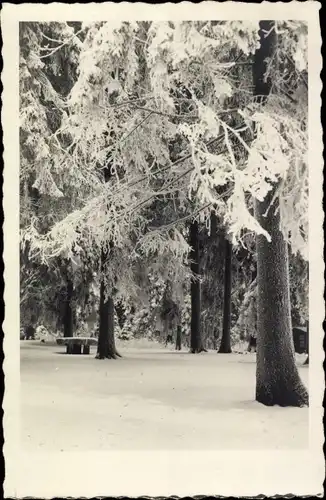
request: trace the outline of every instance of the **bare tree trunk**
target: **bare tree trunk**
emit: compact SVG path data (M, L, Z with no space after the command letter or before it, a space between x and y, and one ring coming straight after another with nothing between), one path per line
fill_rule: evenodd
M272 239L271 243L262 235L257 235L257 246L258 268L257 278L258 286L258 305L257 360L256 385L256 400L266 405L295 406L303 406L308 404L308 394L300 379L296 364L292 333L289 284L288 253L287 245L279 228L279 215L274 214L274 207L270 207L267 217L265 214L270 205L275 189L261 202L256 202L256 215L259 222L268 232Z
M307 335L306 339L307 345L307 357L304 363L304 365L309 365L309 321L306 321L306 325Z
M99 332L97 353L96 358L99 359L115 359L122 356L116 351L114 331L114 302L112 297L106 297L105 282L104 278L102 278L100 288L99 324ZM101 260L102 273L104 272L107 256L106 252L102 251Z
M258 294L257 354L256 381L256 400L268 406L276 405L285 406L304 406L308 404L308 394L300 379L296 364L292 333L289 281L288 252L287 245L280 230L280 217L277 211L278 205L278 198L276 194L277 183L262 202L256 201L255 208L256 216L260 224L269 234L271 238L271 243L262 235L257 235L257 276ZM264 79L266 67L266 59L272 56L275 50L276 42L276 35L273 21L261 21L260 26L260 37L261 47L256 51L253 69L253 75L255 94L266 96L270 93L271 82ZM267 38L264 33L269 33Z
M198 353L205 350L202 345L201 332L201 287L199 279L191 279L191 327L190 350L191 353ZM190 255L191 261L191 269L195 276L199 278L200 272L199 237L198 224L196 220L190 224L190 245L192 249Z
M106 268L108 260L108 251L103 249L101 250L101 275L100 295L99 318L99 331L98 346L96 358L99 359L115 359L122 356L116 351L114 329L114 312L115 314L114 302L111 291L111 296L107 296L104 275L105 277ZM108 162L106 166L103 170L103 175L105 183L109 183L112 178L112 171L111 169L112 165L110 160L108 157ZM108 143L115 138L115 133L111 131L108 135ZM113 104L117 96L116 92L110 96ZM113 250L113 242L109 241L109 247Z
M114 305L113 298L109 297L105 300L105 287L103 282L101 283L100 294L99 327L99 333L97 355L97 359L104 359L106 358L111 359L116 359L119 355L116 350L115 344L114 329Z
M117 314L119 326L121 330L122 330L126 320L126 314L124 306L120 303L116 303L115 308Z
M175 349L177 350L181 350L182 331L182 328L180 324L178 324L177 327L176 344Z
M219 350L219 353L232 353L231 344L231 302L231 296L232 274L232 245L227 238L225 240L225 255L224 278L224 291L223 314L223 328L221 342Z
M63 323L64 337L73 337L74 325L74 315L72 303L73 298L74 290L73 282L68 278L67 283L65 298L65 305L63 317Z

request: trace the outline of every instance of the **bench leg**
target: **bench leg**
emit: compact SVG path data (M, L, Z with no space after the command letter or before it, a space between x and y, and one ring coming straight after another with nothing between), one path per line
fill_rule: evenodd
M81 354L82 351L81 350L82 347L81 344L73 344L72 347L72 354Z
M90 353L90 346L88 345L84 345L83 348L83 354L85 355L89 355Z
M66 353L69 354L82 354L82 353L86 355L90 354L90 346L88 345L74 344L70 344L69 342L66 346Z

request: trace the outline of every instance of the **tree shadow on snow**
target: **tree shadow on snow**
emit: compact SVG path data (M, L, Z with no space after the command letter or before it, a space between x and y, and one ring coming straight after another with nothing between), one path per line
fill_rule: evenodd
M73 358L78 357L82 357L86 358L88 357L95 358L96 353L95 351L90 353L91 354L85 355L87 354L68 354L64 351L53 351L52 354L57 355L64 355L69 356Z

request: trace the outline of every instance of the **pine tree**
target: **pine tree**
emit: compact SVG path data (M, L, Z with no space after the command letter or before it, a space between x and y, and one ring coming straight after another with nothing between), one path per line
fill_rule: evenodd
M305 158L307 145L304 125L306 118L306 101L299 82L306 80L304 72L306 29L302 22L278 22L281 33L278 55L279 67L277 72L270 60L268 65L275 73L274 85L282 90L271 93L267 105L262 106L252 92L251 64L259 41L257 22L210 22L197 21L139 23L118 22L89 23L78 43L80 54L78 79L70 92L64 99L65 114L56 137L69 143L64 153L55 155L55 164L65 165L66 187L56 180L56 185L67 194L75 193L76 178L83 189L83 202L73 197L72 210L64 210L45 234L28 230L32 249L48 260L61 253L70 257L81 249L91 249L93 262L98 261L103 247L113 244L106 274L117 289L117 295L127 300L141 291L134 270L142 262L150 263L162 277L166 265L171 276L184 270L189 249L184 230L187 222L196 219L201 229L208 222L213 208L230 232L233 246L243 243L245 231L271 237L254 216L251 206L253 199L263 200L268 194L272 183L282 179L278 187L281 231L293 251L305 254L307 239L307 171ZM156 218L157 201L176 215L175 219L162 220L152 229L151 221ZM300 70L288 78L279 78L289 58ZM105 183L101 170L109 158L114 181ZM255 137L252 132L253 122L259 132ZM50 169L43 169L42 182ZM117 267L121 272L116 283ZM197 295L199 287L192 286Z
M258 270L257 274L258 292L258 325L257 350L256 400L266 405L295 406L303 406L308 404L308 394L300 379L296 365L292 335L289 284L288 247L280 228L280 217L276 210L279 206L277 189L279 184L275 183L273 187L264 200L256 202L256 216L260 225L270 236L270 242L261 234L257 236L257 256ZM277 36L275 30L275 24L271 21L263 21L260 25L261 47L256 51L253 72L255 94L261 96L268 96L271 86L271 79L264 80L266 69L266 59L272 57L275 50Z
M56 165L58 141L54 141L54 137L64 113L63 106L63 98L68 93L75 78L76 64L76 44L72 35L74 28L64 23L27 23L20 23L20 114L21 118L20 135L21 168L20 173L20 188L21 192L20 205L21 251L23 265L21 269L21 316L24 323L33 309L38 322L42 321L49 326L63 328L65 336L71 336L73 327L72 294L73 285L69 262L64 259L56 258L48 265L31 250L31 239L33 234L44 235L55 219L67 214L74 204L75 199L70 190L69 197L64 197L60 184L59 161ZM65 57L61 60L59 52L50 47L53 40L62 37L71 41L67 44ZM34 277L32 282L33 286L25 287L26 273ZM62 298L66 305L65 314L60 313L60 302ZM67 290L62 293L63 287Z
M202 267L203 271L202 292L202 334L206 347L216 349L218 340L221 334L222 329L223 303L224 254L224 229L222 221L217 217L216 213L212 211L207 232L203 227L203 234L201 250L202 252Z

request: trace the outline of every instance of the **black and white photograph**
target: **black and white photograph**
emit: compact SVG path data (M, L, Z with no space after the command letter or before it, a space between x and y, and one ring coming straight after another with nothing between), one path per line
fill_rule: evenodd
M322 415L322 348L324 309L323 293L322 130L319 121L321 81L319 2L298 3L283 4L247 5L234 2L171 5L111 4L73 5L65 4L8 6L3 20L4 38L4 106L2 121L4 129L5 295L5 384L17 384L16 401L5 400L5 421L16 411L16 452L23 456L21 496L72 496L101 495L200 494L321 494L324 477ZM151 464L167 488L146 489L146 480L139 490L125 490L126 477L110 490L114 469L103 460L96 473L97 462L89 458L95 453L106 456L127 475ZM183 467L181 457L205 455L229 463L227 472L212 473L209 492L192 478L196 469ZM264 456L271 468L276 454L297 458L275 460L284 477L273 472L269 480L255 477L255 457ZM238 483L238 469L246 471L248 486ZM178 479L178 470L170 471L169 459L181 472L179 488L170 485ZM10 62L10 35L17 45ZM17 375L9 375L10 352L14 352L12 369ZM228 490L218 487L228 473ZM88 481L88 492L77 484ZM12 479L17 497L21 488ZM197 464L198 477L206 466ZM98 489L99 469L104 484ZM9 477L15 464L8 463ZM232 456L238 457L232 471Z

